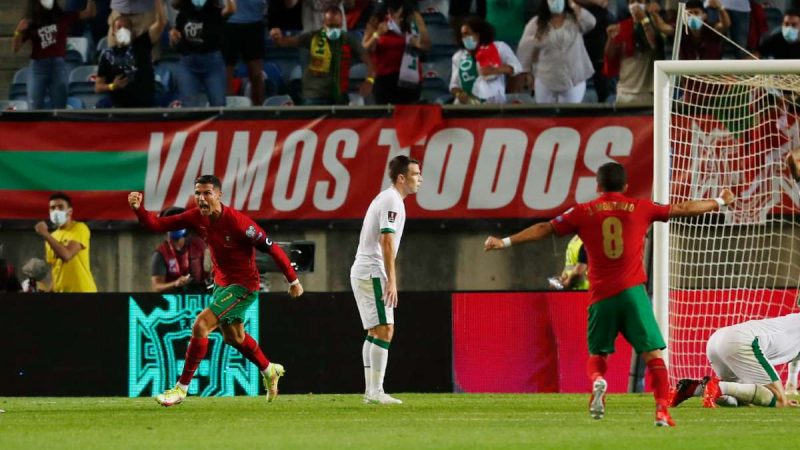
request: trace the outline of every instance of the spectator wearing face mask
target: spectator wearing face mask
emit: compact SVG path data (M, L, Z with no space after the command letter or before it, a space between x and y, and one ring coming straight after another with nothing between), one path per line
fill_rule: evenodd
M95 92L100 93L109 93L114 107L149 107L153 106L155 92L155 79L151 55L153 46L158 41L167 22L165 9L162 0L155 0L156 15L153 22L147 32L137 37L133 37L131 19L126 16L119 16L112 24L115 40L115 46L108 48L102 53L98 65L98 75L95 82Z
M371 61L358 38L343 30L344 17L338 7L332 5L324 13L324 27L313 32L306 32L296 37L285 37L277 27L270 32L272 38L280 47L300 47L309 49L310 61L303 73L302 86L303 102L307 105L320 105L347 104L349 100L348 94L349 86L349 71L352 64L352 59L355 55L368 66L368 76L360 88L362 96L368 95L375 80Z
M209 273L205 270L206 244L202 239L188 234L186 228L169 232L166 239L157 247L152 256L151 263L151 284L153 291L162 293L189 292L204 292L206 288L206 281L210 278ZM173 207L162 212L158 217L165 217L179 214L183 212L183 208Z
M523 69L512 49L505 43L501 41L495 41L494 27L485 20L476 16L467 19L460 29L460 41L462 49L455 53L452 59L450 89L458 104L487 103L505 103L506 97L506 81L508 77L521 73Z
M730 19L727 13L721 5L720 0L709 0L708 8L717 10L719 19L716 23L707 23L709 17L701 0L690 0L685 3L688 15L687 26L689 30L688 35L684 35L681 40L680 53L680 60L715 60L722 59L722 48L723 40L721 36L704 25L705 23L724 35L730 26Z
M589 32L595 25L595 19L593 15L572 1L560 0L548 0L541 3L537 16L530 20L526 26L517 52L524 71L533 74L534 95L537 103L582 103L586 88L586 80L593 75L594 70L583 40L583 34Z
M377 104L410 104L418 101L421 93L422 72L418 51L430 49L431 43L427 29L420 13L415 10L414 2L405 0L387 0L378 6L375 13L368 22L363 41L364 48L371 54L376 73L374 89L374 96Z
M172 5L178 12L175 28L170 31L170 44L176 46L181 54L176 74L181 105L185 107L194 107L203 106L198 99L199 93L204 89L211 107L220 107L225 105L226 80L226 69L221 50L222 46L222 35L226 18L236 11L235 3L231 0L225 0L223 9L219 7L215 0L175 0Z
M45 98L49 95L53 109L62 109L66 107L68 74L64 59L67 45L67 33L74 22L94 17L96 8L94 0L88 0L86 7L83 11L64 12L55 0L28 0L25 17L17 25L12 42L13 51L17 54L25 41L31 41L31 60L27 84L28 101L31 109L43 109Z
M663 58L664 50L663 35L672 35L673 29L662 21L658 13L658 4L653 1L648 8L643 0L629 0L628 5L631 16L608 27L603 72L606 77L611 78L618 76L616 104L633 103L653 103L653 65L655 60Z
M50 220L56 228L51 234L45 221L39 221L33 229L45 240L46 262L51 266L52 276L52 292L89 293L98 292L91 272L89 255L90 247L90 230L84 223L73 220L73 211L71 199L65 194L60 192L50 195L49 202Z
M798 39L800 28L800 10L796 9L788 9L784 15L782 25L780 32L774 34L766 38L759 47L759 53L762 58L783 59L800 59L800 43Z

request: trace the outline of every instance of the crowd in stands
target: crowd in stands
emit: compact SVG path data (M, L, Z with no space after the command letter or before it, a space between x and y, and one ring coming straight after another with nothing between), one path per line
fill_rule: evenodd
M425 103L643 103L652 102L652 62L671 57L676 35L677 0L400 0L27 0L27 9L13 34L13 51L30 51L30 64L16 72L7 104L16 109L165 107L402 104ZM800 58L800 13L789 0L686 0L686 33L681 36L679 59Z

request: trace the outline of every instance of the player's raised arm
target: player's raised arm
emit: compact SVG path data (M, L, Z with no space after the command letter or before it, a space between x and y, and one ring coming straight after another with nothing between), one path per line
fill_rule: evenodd
M492 236L488 237L484 244L484 251L499 250L517 244L533 241L540 240L553 234L554 230L551 222L540 222L529 227L511 236L502 239Z
M709 212L715 211L724 206L730 205L735 199L735 195L727 188L722 190L719 197L711 199L686 201L675 205L671 205L669 215L671 217L688 217L700 215Z
M188 211L172 216L158 217L153 213L146 211L142 206L142 202L143 196L141 192L131 192L128 196L129 205L136 215L140 223L146 228L151 231L164 232L183 229L191 227L191 223L188 219Z

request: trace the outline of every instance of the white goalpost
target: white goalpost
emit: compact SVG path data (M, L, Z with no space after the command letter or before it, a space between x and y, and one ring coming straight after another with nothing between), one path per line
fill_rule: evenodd
M786 154L800 148L798 105L800 101L800 60L721 60L717 61L656 61L655 66L654 118L654 202L677 203L687 200L716 197L723 188L732 188L737 198L735 204L721 211L694 218L674 220L654 226L653 255L653 301L657 320L668 345L667 358L671 380L701 377L712 373L705 355L706 340L715 329L747 320L778 316L797 311L797 291L800 269L800 193L785 164Z

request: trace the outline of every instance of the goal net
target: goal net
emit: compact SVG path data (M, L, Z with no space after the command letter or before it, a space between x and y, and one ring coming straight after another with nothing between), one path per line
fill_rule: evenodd
M655 227L653 277L656 315L663 333L668 339L668 362L671 379L698 378L712 373L706 357L706 341L715 329L749 320L778 316L797 311L797 289L800 278L800 201L798 185L789 173L785 159L792 149L800 149L798 106L800 97L800 62L774 61L665 61L656 63L654 196L656 201L673 204L688 200L717 197L723 188L730 188L738 198L732 207L698 217L673 220Z

